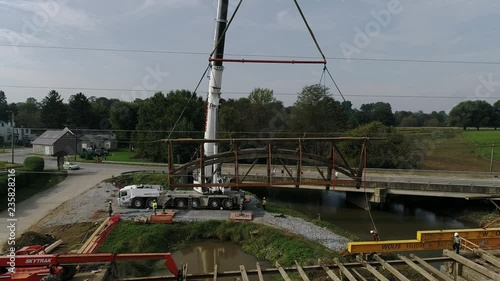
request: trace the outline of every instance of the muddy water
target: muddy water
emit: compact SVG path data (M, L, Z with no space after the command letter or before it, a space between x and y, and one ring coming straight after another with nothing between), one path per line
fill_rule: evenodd
M247 270L256 269L256 262L259 262L261 268L271 268L272 264L267 261L260 260L244 252L237 244L229 242L219 242L206 241L196 243L185 249L171 253L179 268L181 266L181 262L188 265L188 273L191 274L213 272L216 263L218 267L218 272L231 271L239 271L239 265L244 265ZM171 273L162 270L154 273L153 276L164 275L168 275ZM250 276L250 280L257 280L259 278ZM228 278L220 279L223 280L235 280L235 278Z

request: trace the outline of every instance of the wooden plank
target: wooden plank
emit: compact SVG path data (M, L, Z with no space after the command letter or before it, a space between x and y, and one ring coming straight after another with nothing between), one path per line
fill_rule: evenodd
M95 243L99 235L111 222L109 217L108 216L101 224L93 233L82 246L78 251L77 253L90 253L92 249L95 245Z
M497 273L490 270L485 267L475 263L459 255L452 251L447 250L443 250L443 254L468 267L492 279L493 280L498 280L500 281L500 275Z
M500 260L496 258L496 257L481 249L474 249L473 251L479 256L496 267L499 268L500 268Z
M406 257L401 255L398 255L399 258L405 262L411 267L426 278L427 279L431 281L438 281L440 280L436 278L425 270L423 269L415 263Z
M51 252L56 248L62 244L63 242L64 241L60 239L58 240L45 248L44 250L47 254Z
M334 260L337 265L340 269L350 281L357 281L356 279L348 270L338 259L339 258L335 258Z
M295 259L295 263L298 271L300 275L304 281L310 281L310 280L307 275Z
M333 281L343 281L337 276L336 276L334 272L329 268L325 266L322 267L322 268Z
M282 276L285 281L292 281L289 277L285 271L278 262L276 262L276 266Z
M379 280L382 281L389 281L389 279L388 279L383 275L375 268L369 264L365 262L363 262L363 264L367 270Z
M217 264L215 264L214 267L214 272L213 281L217 281Z
M445 273L440 271L419 257L414 255L415 254L410 254L410 257L415 260L427 270L440 278L446 281L453 281L453 280L450 276Z
M367 281L367 279L362 276L356 269L352 269L353 273L357 276L359 280L363 281Z
M240 265L240 269L242 280L243 281L249 281L248 275L247 275L244 265Z
M374 255L375 259L386 269L390 271L395 277L402 281L410 281L409 279L399 272L399 271L389 264L384 260L377 255Z
M260 265L257 261L256 266L256 267L258 275L259 281L264 281L262 272L260 266Z

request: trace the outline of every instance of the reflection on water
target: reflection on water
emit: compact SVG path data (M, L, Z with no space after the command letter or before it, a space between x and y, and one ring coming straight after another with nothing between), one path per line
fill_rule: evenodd
M216 264L218 268L217 272L232 271L239 270L239 265L244 265L247 270L256 269L256 262L259 262L262 269L272 267L271 263L266 261L260 260L244 252L237 244L230 242L223 242L201 241L194 244L189 247L179 251L173 252L172 255L179 268L182 264L188 264L188 274L204 273L213 272ZM164 275L169 275L170 273L165 270L154 272L153 276ZM251 276L249 280L259 280L255 275L255 279ZM234 280L234 278L229 278L225 280Z
M269 201L276 203L301 212L311 217L317 217L336 225L356 235L362 239L370 240L371 236L369 232L373 227L369 212L354 206L348 205L345 200L345 193L327 191L305 190L277 189L269 189L268 193ZM382 239L386 240L393 239L415 239L417 230L430 230L475 227L474 225L461 222L451 217L439 215L425 209L401 204L389 204L385 210L372 210L371 214Z

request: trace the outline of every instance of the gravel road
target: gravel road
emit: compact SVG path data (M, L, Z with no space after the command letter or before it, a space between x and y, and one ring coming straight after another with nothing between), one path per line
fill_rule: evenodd
M152 214L150 209L139 210L117 206L116 201L117 188L111 184L105 183L101 183L96 186L81 194L76 197L65 202L58 207L50 214L42 219L37 225L42 227L46 227L81 222L92 222L103 219L107 216L107 202L112 199L114 214L119 214L124 219L134 219ZM325 228L317 226L302 219L288 216L284 217L271 213L265 211L257 207L259 201L253 197L250 203L245 204L245 211L251 211L253 215L253 222L266 224L304 237L317 242L332 250L343 250L347 248L348 239L338 235ZM228 220L231 211L226 210L178 210L174 218L174 222L188 222L212 220Z

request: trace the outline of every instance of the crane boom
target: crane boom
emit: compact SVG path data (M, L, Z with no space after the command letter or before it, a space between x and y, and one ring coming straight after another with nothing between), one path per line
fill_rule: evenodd
M214 48L210 60L210 75L206 113L206 121L205 126L204 139L212 140L217 138L218 113L222 79L223 67L223 62L219 61L224 57L225 31L227 25L228 3L229 0L218 0L218 8L214 40ZM204 176L212 178L210 183L215 183L219 182L219 177L218 164L205 166ZM211 143L207 142L204 145L204 152L206 156L212 156L218 154L218 148L215 142ZM221 187L212 187L210 191L219 191ZM206 179L199 178L199 183L205 183ZM195 188L196 191L203 192L202 188Z

